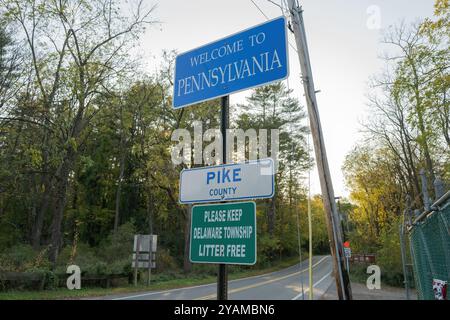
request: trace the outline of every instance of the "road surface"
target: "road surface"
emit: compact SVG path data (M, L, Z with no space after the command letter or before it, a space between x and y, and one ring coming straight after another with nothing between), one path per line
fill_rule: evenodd
M297 300L308 299L309 294L308 292L309 288L308 261L303 261L302 263L279 271L261 275L229 281L228 294L229 292L229 300ZM215 300L217 287L215 283L203 285L169 290L127 294L101 297L100 299L117 300ZM334 281L332 274L332 261L330 256L315 256L313 259L313 271L314 299L320 299ZM301 287L302 280L303 282L303 294Z

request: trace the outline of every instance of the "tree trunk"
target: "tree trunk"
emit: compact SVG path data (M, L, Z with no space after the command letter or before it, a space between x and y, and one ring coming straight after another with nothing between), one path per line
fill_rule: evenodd
M50 260L55 267L56 262L62 243L62 233L61 231L62 223L67 196L66 195L68 182L68 178L70 169L70 163L67 159L61 166L61 174L57 177L58 181L57 180L55 191L55 205L54 209L52 225L52 230L50 256Z
M120 103L120 123L121 127L120 132L120 150L121 154L120 161L120 165L119 163L120 168L117 191L116 192L115 207L114 230L114 234L116 233L118 228L120 217L120 205L121 197L122 183L124 174L126 157L126 153L124 149L125 144L123 116L123 107Z
M414 77L414 93L416 102L415 109L417 116L418 120L418 124L420 135L419 145L422 146L425 158L426 165L431 181L432 182L427 185L432 186L435 179L432 160L430 155L427 137L428 136L426 131L424 117L423 119L422 105L422 101L420 95L420 85L419 78L416 67L412 59L408 57L408 59L412 69ZM430 190L430 195L434 194L433 187Z
M268 213L268 231L271 236L273 236L275 227L275 221L276 203L276 196L275 196L271 199L270 200L270 205Z
M430 153L427 138L423 117L421 112L418 111L419 119L419 128L421 133L421 137L424 155L425 155L425 159L426 165L431 182L427 185L432 186L435 179L433 164ZM434 192L433 188L430 188L430 194L431 196Z
M52 225L51 245L49 258L55 268L59 251L62 245L62 224L67 197L67 190L69 182L69 174L75 161L78 152L70 145L67 150L63 161L56 172L55 177L56 186L54 190L55 202ZM74 119L73 124L74 122L71 138L76 141L82 131L84 124L83 116L84 108L85 107L80 107L77 114ZM84 106L84 101L80 101L80 105Z
M38 250L40 247L44 218L49 206L52 191L51 188L50 179L47 173L44 173L43 181L44 189L41 202L38 210L37 210L35 219L33 224L32 233L32 245L35 250Z
M149 222L149 232L152 236L154 231L153 224L153 220L152 203L152 199L150 193L149 194L147 198L147 202L146 209Z
M42 190L42 193L40 206L36 213L36 216L33 222L32 233L32 245L35 250L38 250L40 246L43 224L46 212L47 212L49 205L52 192L51 178L49 172L49 162L48 141L48 133L46 130L43 140L42 144L43 164L44 164L42 169L43 171L40 183L40 186L44 185L44 190ZM39 186L36 191L39 192Z
M189 258L190 246L190 233L191 219L191 215L192 205L188 205L185 210L185 215L184 236L184 261L183 268L185 273L189 273L192 269L192 263L191 263Z
M114 229L114 233L116 233L118 228L120 216L120 205L121 197L122 183L124 174L125 162L125 152L121 151L123 152L121 157L120 164L120 171L119 175L117 191L116 190L115 208Z
M414 193L413 198L417 205L417 206L421 206L422 200L420 196L420 192L419 183L416 167L414 163L413 155L409 138L407 134L405 129L402 130L404 130L405 140L407 162L409 165L408 175L409 175L410 182L412 185Z

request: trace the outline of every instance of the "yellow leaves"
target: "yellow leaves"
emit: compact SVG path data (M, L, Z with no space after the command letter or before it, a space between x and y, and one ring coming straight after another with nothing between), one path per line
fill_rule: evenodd
M33 148L32 148L28 150L28 151L30 159L31 165L34 168L38 168L42 165L43 157L42 159L42 154L40 150Z
M446 33L448 38L448 31L450 27L450 8L449 4L450 0L436 0L434 7L435 7L434 14L438 19L433 21L427 17L422 25L422 32L431 35L434 31Z
M399 213L392 209L401 206L398 202L398 197L401 189L396 181L395 172L392 167L392 159L389 153L386 149L380 148L358 147L347 156L344 168L347 184L350 188L350 198L358 206L353 210L351 218L357 227L358 232L360 231L371 239L377 239L385 228L389 226L391 220Z
M450 8L449 4L449 0L436 0L435 5L435 10L434 14L437 16L441 16L447 13L449 13L448 12Z

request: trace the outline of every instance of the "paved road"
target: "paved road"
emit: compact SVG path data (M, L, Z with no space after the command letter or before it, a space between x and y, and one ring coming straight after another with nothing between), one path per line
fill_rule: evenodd
M279 271L252 277L229 281L229 287L228 291L230 300L297 300L308 299L308 291L309 283L308 278L307 260L299 264ZM101 299L120 300L216 300L216 283L210 284L162 291L158 291L101 297ZM332 276L332 262L330 256L315 256L313 259L313 269L314 299L319 299L327 290L334 280ZM304 296L301 289L301 281L303 280Z

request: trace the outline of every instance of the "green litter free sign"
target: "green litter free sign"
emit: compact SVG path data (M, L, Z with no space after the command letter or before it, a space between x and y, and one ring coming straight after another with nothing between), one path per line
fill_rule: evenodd
M190 253L190 260L194 263L238 264L247 265L252 265L256 263L256 206L255 202L238 202L234 203L203 205L192 206Z

